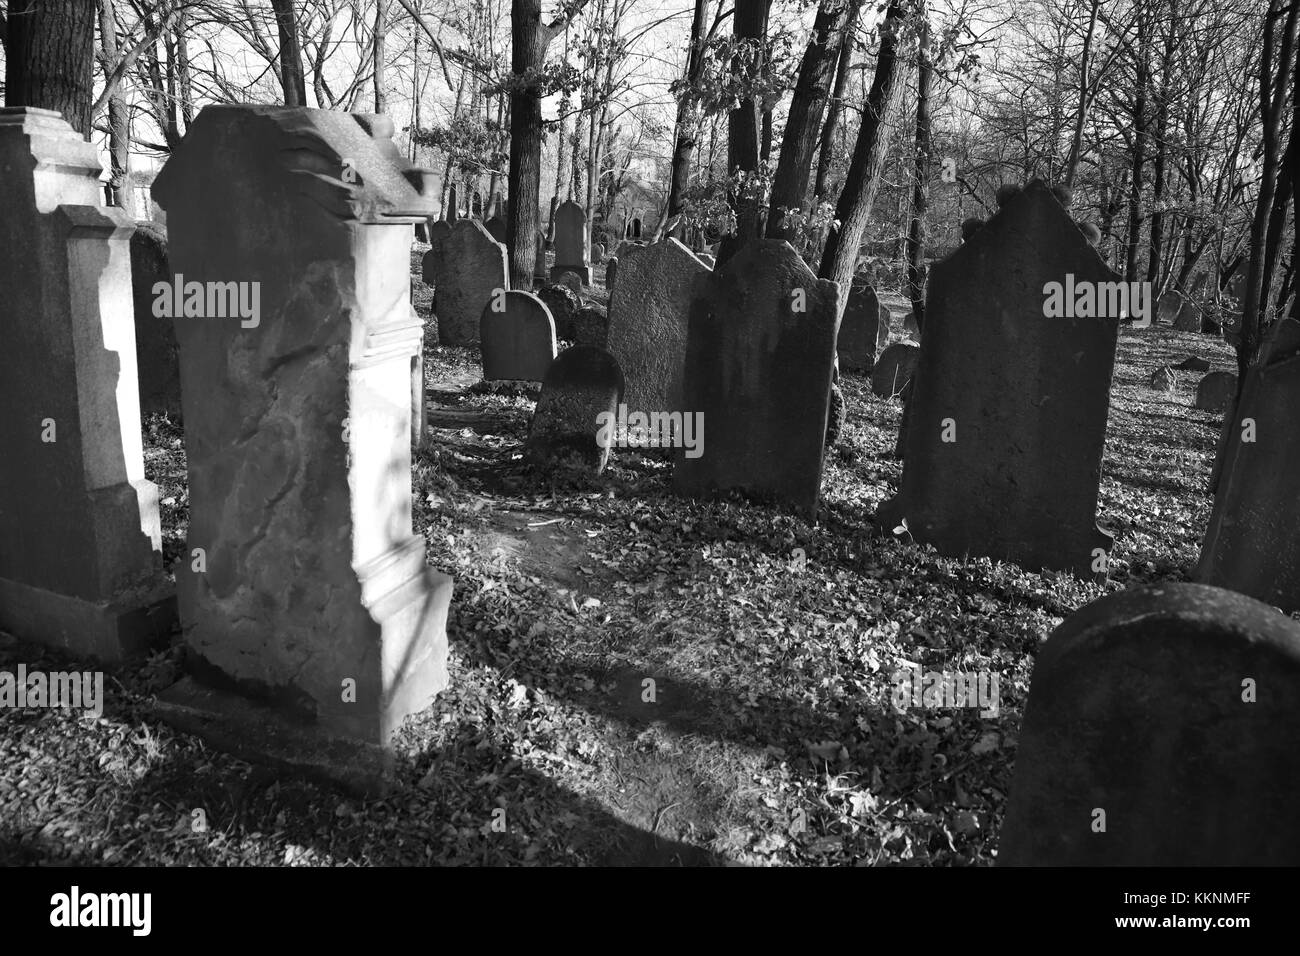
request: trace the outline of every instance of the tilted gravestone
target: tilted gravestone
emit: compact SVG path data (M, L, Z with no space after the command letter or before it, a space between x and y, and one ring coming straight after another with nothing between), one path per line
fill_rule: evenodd
M683 410L702 415L708 433L692 458L686 449L677 449L672 483L676 492L695 497L734 490L812 515L816 512L821 479L840 292L838 284L817 278L787 242L763 239L750 242L705 278L691 308L683 382Z
M697 253L696 258L700 260L705 266L711 270L716 266L716 260L713 255L706 253Z
M587 249L588 236L584 208L571 200L558 205L555 216L555 260L550 274L553 280L565 272L572 272L578 275L583 285L589 285L591 281Z
M581 305L581 297L568 286L557 282L544 287L535 293L540 300L545 303L553 318L557 336L566 341L572 341L574 336L573 322Z
M448 234L437 242L422 259L423 280L435 288L434 308L440 344L452 346L477 345L480 315L494 290L508 288L506 249L475 219L456 220Z
M163 412L174 415L180 412L179 356L172 320L154 315L155 285L160 282L171 283L172 275L168 261L166 229L148 221L138 222L130 241L131 275L135 324L136 362L139 380L140 404L142 412Z
M873 393L880 398L891 398L897 396L906 398L911 394L909 389L914 378L920 354L920 347L909 342L899 342L888 346L881 353L872 370L871 384Z
M95 150L55 112L33 108L0 109L0 169L6 170L4 192L0 196L0 276L0 443L5 459L0 468L0 628L21 639L63 649L79 657L117 661L165 639L175 618L174 598L161 573L158 490L144 473L137 377L129 242L134 226L120 209L99 208L101 167Z
M951 556L971 554L1012 561L1032 570L1047 568L1101 574L1112 538L1097 528L1095 519L1122 290L1119 276L1108 268L1046 185L1036 180L1017 193L948 259L934 264L929 281L924 333L909 409L900 493L880 509L879 520L890 530L905 523L910 538Z
M687 411L683 404L683 379L691 304L709 270L680 241L670 238L648 247L622 265L617 287L611 293L608 347L620 363L627 385L625 401L630 411L657 412Z
M1295 476L1300 465L1300 443L1293 427L1300 410L1300 325L1288 319L1277 326L1266 347L1267 358L1249 371L1236 414L1225 425L1227 444L1220 457L1214 505L1203 543L1196 575L1198 581L1233 589L1279 607L1289 614L1300 609L1300 508L1295 489ZM1228 406L1233 396L1225 395Z
M531 423L524 456L528 463L542 470L565 467L600 474L608 459L610 440L600 442L602 424L615 416L623 394L623 377L617 361L608 351L592 346L579 345L567 349L558 356L547 371Z
M1195 406L1199 410L1223 412L1227 410L1236 398L1237 390L1237 378L1235 374L1223 371L1214 371L1207 374L1198 382Z
M874 366L877 357L888 343L889 335L888 312L883 325L880 320L881 309L874 289L868 285L853 285L848 296L837 339L837 350L841 370L856 372L869 372Z
M452 580L426 565L424 537L411 533L411 365L422 331L411 309L407 256L411 224L433 212L427 172L396 165L387 120L308 108L209 106L203 110L153 186L169 213L172 267L198 288L230 284L254 307L231 319L208 309L178 320L191 504L186 555L176 566L187 657L193 679L167 691L168 719L217 741L325 773L366 791L381 788L390 737L404 718L428 706L447 682L445 625Z
M1300 625L1258 601L1220 588L1168 582L1107 595L1068 617L1037 653L997 862L1012 866L1248 866L1300 864L1300 823L1293 804L1300 787L1300 761L1295 761L1292 729L1300 718Z
M554 321L546 305L535 295L519 290L503 290L501 295L492 297L482 314L480 334L484 380L542 381L556 354L557 347Z

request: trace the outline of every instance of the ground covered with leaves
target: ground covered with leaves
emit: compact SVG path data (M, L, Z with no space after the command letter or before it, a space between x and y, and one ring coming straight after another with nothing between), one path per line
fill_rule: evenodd
M1066 615L1109 590L1190 576L1212 502L1206 487L1222 416L1194 410L1196 373L1182 373L1172 393L1148 388L1151 371L1194 354L1233 371L1231 350L1209 336L1135 329L1122 334L1113 390L1099 520L1116 538L1105 584L975 558L951 559L873 530L872 514L897 485L902 465L891 456L902 406L873 396L866 378L843 376L848 415L843 437L828 454L817 523L737 500L702 502L673 497L667 457L616 450L600 479L556 482L528 472L520 456L536 391L485 388L473 349L429 349L430 442L413 467L416 531L426 535L429 561L456 581L450 617L450 687L402 729L398 775L388 798L369 801L227 756L157 721L152 696L180 676L180 643L108 674L103 716L33 709L0 711L0 862L41 863L337 865L348 864L987 865L994 861L1035 651ZM898 670L998 673L1000 712L986 717L971 709L900 709L892 698ZM187 502L182 431L173 421L146 421L146 475L160 486L167 560L183 553ZM0 665L59 670L86 666L0 634Z

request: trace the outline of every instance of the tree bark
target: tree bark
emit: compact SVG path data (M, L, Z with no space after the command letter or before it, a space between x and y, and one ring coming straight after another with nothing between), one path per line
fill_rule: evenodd
M669 221L683 210L683 199L690 172L690 167L698 136L698 120L697 97L694 88L702 68L706 20L708 15L708 0L695 0L683 89L678 97L674 135L674 147L671 165L669 189L664 214L655 234L656 239L662 238Z
M372 63L374 95L374 113L383 113L387 111L385 66L386 46L386 21L388 9L387 0L375 0L376 6L375 12Z
M774 175L769 203L767 234L769 238L790 238L792 233L786 224L786 212L801 209L807 192L814 158L819 140L822 117L835 78L837 56L843 44L843 33L853 7L852 0L820 0L809 43L802 59L784 131L778 165Z
M819 145L819 155L813 189L813 203L819 203L826 194L827 179L831 165L834 139L843 113L843 106L854 48L854 32L861 4L852 3L837 55L837 66L833 92L830 100L825 124L822 130Z
M95 16L95 5L85 0L11 0L9 6L6 51L6 106L28 106L59 111L73 129L89 140L92 130Z
M132 193L130 181L130 118L128 106L120 83L109 97L107 114L109 137L109 180L106 185L108 205L123 208L132 218L136 218L134 197ZM101 64L106 76L110 74L122 55L117 38L118 25L113 0L100 0L100 28L102 56Z
M759 170L761 151L761 105L757 96L750 95L741 98L736 108L730 111L728 119L728 164L730 173L755 173ZM755 52L755 77L761 70L761 53L767 25L767 0L735 0L733 19L734 38L739 41L746 41ZM756 237L760 202L748 194L747 188L732 196L737 222L735 234L723 238L720 244L717 265L725 262L746 242Z
M923 333L925 305L924 297L925 289L924 261L931 146L930 92L933 68L929 52L929 27L923 12L919 36L918 56L913 199L907 246L907 275L909 296L918 330Z
M898 35L910 10L909 0L890 0L881 32L880 49L871 88L866 98L862 119L849 170L836 209L839 228L830 231L825 245L819 270L819 277L835 280L847 293L855 269L858 253L878 188L887 153L888 130L885 120L902 86L899 80ZM842 308L847 295L841 295L840 303Z
M272 0L279 33L280 47L279 52L284 105L288 107L301 107L306 105L306 86L301 54L294 0Z
M1129 186L1129 213L1126 257L1124 277L1127 282L1136 281L1138 253L1140 245L1142 218L1141 206L1146 142L1146 110L1149 69L1147 57L1147 30L1145 17L1140 14L1137 24L1138 44L1135 52L1136 66L1136 87L1132 116L1134 127L1134 142L1132 160L1132 175Z

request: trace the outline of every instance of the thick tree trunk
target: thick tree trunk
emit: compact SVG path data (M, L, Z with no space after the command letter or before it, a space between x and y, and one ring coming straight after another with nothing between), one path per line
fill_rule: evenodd
M285 107L297 107L306 106L306 85L302 62L294 0L271 0L276 17L280 43L280 68Z
M690 167L698 136L698 120L697 99L692 88L698 80L703 60L704 34L708 11L708 0L695 0L685 75L686 87L678 97L674 136L674 148L671 166L669 190L664 215L656 231L655 239L662 238L668 222L682 211L684 194L690 173Z
M511 288L530 289L534 270L539 227L539 199L541 168L542 124L541 91L537 80L552 33L541 22L541 0L512 0L512 71L517 82L511 87L510 154L509 189L507 205L507 240ZM524 76L535 77L529 83L520 82Z
M749 96L741 99L728 118L728 164L730 173L755 173L759 169L761 153L761 104L757 97ZM733 20L734 38L746 43L756 52L755 73L761 72L761 54L767 26L767 0L736 0ZM737 223L735 234L723 238L719 248L718 265L732 256L741 245L756 237L761 199L753 196L749 187L731 197Z
M119 84L108 100L107 114L109 134L109 180L106 186L108 204L122 208L132 217L136 219L135 204L130 182L130 113L122 88ZM100 32L103 55L101 63L106 76L116 67L122 55L117 39L117 19L113 0L100 0Z
M1134 127L1134 143L1132 159L1132 175L1129 186L1129 212L1126 257L1124 278L1128 282L1136 281L1142 222L1142 196L1146 141L1146 111L1149 69L1147 56L1148 50L1145 21L1144 17L1138 16L1138 43L1136 53L1136 87L1132 118Z
M829 104L826 121L820 136L819 154L813 188L813 202L818 203L823 200L827 187L827 179L831 166L834 138L840 123L854 48L854 32L861 4L855 2L850 5L849 17L846 23L837 55L837 66L833 92Z
M802 59L784 131L778 165L774 175L769 204L767 235L771 238L791 238L791 231L785 223L785 211L801 209L806 195L819 138L822 118L835 76L837 55L842 45L844 28L849 18L852 0L820 0L809 43Z
M59 111L68 123L84 137L90 138L92 128L95 16L96 6L88 0L10 0L6 49L6 106L28 106Z
M898 35L911 9L907 0L890 0L881 32L881 40L874 78L864 106L862 119L849 170L836 209L836 218L841 225L828 235L819 270L819 277L837 281L845 293L849 289L863 235L870 217L888 150L888 129L885 120L902 86L899 80ZM841 309L847 297L841 295Z

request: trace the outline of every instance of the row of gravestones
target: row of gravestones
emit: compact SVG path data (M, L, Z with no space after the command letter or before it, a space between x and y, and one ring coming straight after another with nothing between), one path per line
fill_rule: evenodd
M0 264L6 287L0 305L0 437L7 459L0 471L0 629L89 658L118 660L167 635L179 613L188 676L159 696L163 717L232 749L321 772L367 792L383 788L392 734L405 717L426 708L447 682L445 625L453 582L426 564L424 538L411 530L412 371L421 352L423 328L410 303L409 252L412 226L435 213L431 172L411 168L394 145L387 117L274 107L212 106L204 109L157 178L153 193L168 214L171 281L149 290L154 318L175 331L187 461L190 524L173 591L162 572L157 487L144 479L129 254L133 225L118 210L99 207L97 152L55 113L28 107L0 110L0 166L10 171L0 203Z

